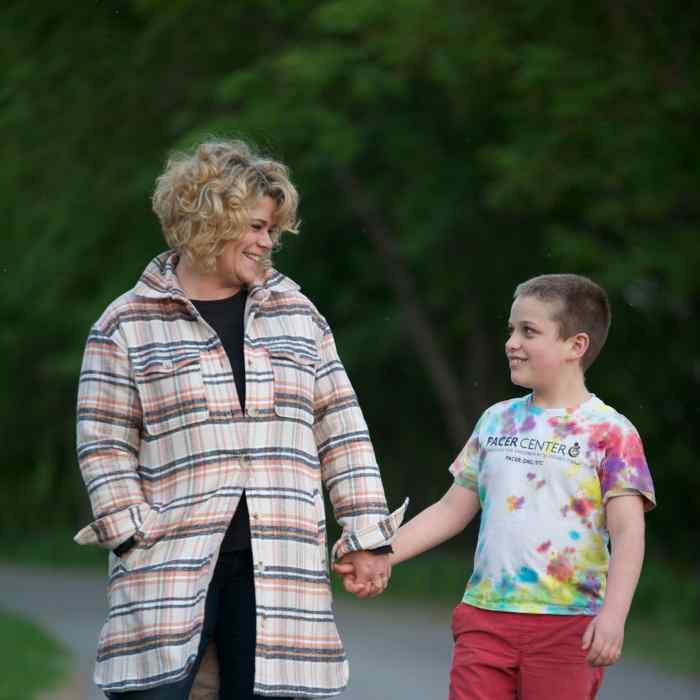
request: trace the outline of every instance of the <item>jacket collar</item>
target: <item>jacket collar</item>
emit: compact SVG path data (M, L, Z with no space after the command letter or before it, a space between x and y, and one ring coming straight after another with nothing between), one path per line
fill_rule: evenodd
M176 298L187 299L179 284L175 271L180 255L174 250L168 250L152 260L142 274L133 290L136 295L143 297L157 299L171 299ZM249 287L249 297L254 297L261 302L265 301L271 294L282 294L300 290L300 286L286 276L271 268L264 273L264 277Z

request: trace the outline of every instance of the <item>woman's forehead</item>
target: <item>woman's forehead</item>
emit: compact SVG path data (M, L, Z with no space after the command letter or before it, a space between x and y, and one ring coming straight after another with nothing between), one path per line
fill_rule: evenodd
M269 222L273 220L278 208L277 202L270 195L264 195L257 200L248 208L248 212L251 219L257 219L267 221Z

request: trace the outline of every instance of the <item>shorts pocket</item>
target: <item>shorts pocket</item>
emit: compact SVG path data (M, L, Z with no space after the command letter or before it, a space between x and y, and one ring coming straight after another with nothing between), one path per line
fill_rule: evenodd
M453 610L451 622L452 639L456 641L459 636L465 632L473 630L476 624L475 619L479 612L475 607L466 604L461 601Z

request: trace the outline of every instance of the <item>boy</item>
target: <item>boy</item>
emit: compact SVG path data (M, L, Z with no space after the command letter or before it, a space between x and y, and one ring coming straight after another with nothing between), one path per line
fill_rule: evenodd
M610 307L605 291L585 277L564 274L538 276L516 287L505 348L513 383L532 390L527 396L498 403L484 412L465 447L450 468L455 482L443 497L401 528L393 544L392 564L422 553L462 531L481 508L481 523L473 573L453 617L454 650L449 700L497 700L517 697L523 700L594 698L602 680L603 667L616 662L621 655L625 622L642 565L644 546L644 512L655 505L654 489L639 437L632 423L587 390L584 374L604 346L610 323ZM350 592L358 592L351 567L336 566Z

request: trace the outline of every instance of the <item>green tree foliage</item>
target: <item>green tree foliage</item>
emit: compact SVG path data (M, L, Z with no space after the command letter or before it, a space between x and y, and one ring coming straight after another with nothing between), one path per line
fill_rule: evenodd
M590 274L609 288L615 313L609 345L590 373L590 388L635 421L643 435L663 506L650 519L650 532L659 544L673 542L675 558L690 559L699 529L692 515L700 508L700 478L694 467L694 429L700 365L693 320L698 310L698 143L692 131L700 106L697 52L693 50L700 12L677 2L581 3L514 0L488 3L441 0L249 2L99 2L77 11L11 3L0 26L0 47L7 70L2 83L3 170L6 222L0 303L7 387L0 408L6 439L5 496L0 523L34 522L37 508L61 522L81 520L86 510L73 458L73 404L80 353L90 323L110 300L130 286L147 261L162 245L147 200L166 153L211 132L248 138L291 163L302 194L302 237L284 243L278 266L296 278L330 319L370 424L393 503L407 493L418 509L448 486L446 467L485 405L520 391L509 386L503 355L504 330L513 286L534 273L566 271Z

